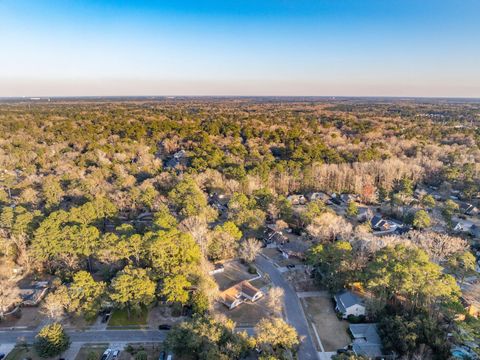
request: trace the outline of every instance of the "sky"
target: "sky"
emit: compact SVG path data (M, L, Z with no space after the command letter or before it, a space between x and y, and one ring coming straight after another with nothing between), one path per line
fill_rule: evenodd
M190 0L164 1L126 0L109 1L91 0L0 0L0 96L83 96L170 95L383 96L480 97L480 0Z

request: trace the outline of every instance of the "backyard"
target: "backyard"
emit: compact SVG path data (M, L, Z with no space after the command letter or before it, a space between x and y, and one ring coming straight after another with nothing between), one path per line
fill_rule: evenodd
M334 310L333 300L327 295L323 296L310 297L301 299L301 302L307 317L312 324L315 327L320 338L325 351L335 351L338 349L343 348L351 343L351 340L347 332L348 326L348 322L343 320L339 320ZM314 340L317 337L313 336Z
M237 326L244 327L252 327L256 325L261 319L270 315L269 309L266 304L266 298L264 297L253 303L249 302L242 303L237 307L233 309L229 310L226 306L220 303L215 303L215 312L223 314L235 322Z
M256 274L250 274L247 267L238 261L231 261L224 264L224 271L213 275L219 287L220 291L227 289L239 283L244 280L248 280L253 278L257 276Z

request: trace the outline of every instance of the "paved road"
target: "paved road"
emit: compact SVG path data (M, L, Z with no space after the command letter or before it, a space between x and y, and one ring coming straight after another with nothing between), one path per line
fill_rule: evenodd
M260 271L268 274L274 285L283 288L284 292L285 309L288 322L295 327L299 335L305 338L300 347L298 357L303 360L318 360L318 354L312 340L309 332L307 320L305 316L299 300L294 290L290 286L273 264L262 256L258 256L256 259L256 263Z
M72 342L93 343L129 342L157 342L162 341L166 338L167 331L151 330L104 330L66 331ZM0 331L0 344L4 344L15 343L19 341L25 341L29 343L33 342L38 331L23 331L7 330L5 331Z

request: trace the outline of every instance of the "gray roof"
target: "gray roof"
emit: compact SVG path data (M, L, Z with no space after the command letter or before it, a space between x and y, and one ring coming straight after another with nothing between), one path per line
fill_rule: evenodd
M377 326L374 322L370 324L351 324L349 327L351 333L354 339L353 342L353 348L354 352L358 355L364 355L370 357L376 357L382 355L382 345L381 340L378 334Z
M334 296L334 298L337 304L339 311L345 313L347 309L354 305L358 304L360 305L364 305L364 302L362 298L352 292L345 290L345 291L338 293Z
M379 226L377 225L382 221L382 217L380 215L376 215L371 219L371 223L373 227Z

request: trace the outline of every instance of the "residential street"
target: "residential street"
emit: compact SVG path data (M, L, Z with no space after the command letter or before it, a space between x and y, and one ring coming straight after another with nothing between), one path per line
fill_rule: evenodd
M162 341L166 338L167 331L151 330L92 330L78 331L66 330L72 342L93 343L131 342L155 342ZM3 331L0 331L0 344L8 344L15 343L19 341L26 341L30 343L34 341L37 331L7 330Z
M299 350L299 358L303 360L314 360L318 359L318 355L309 332L308 324L296 293L289 285L275 266L269 261L261 256L257 256L256 263L260 271L268 274L274 285L284 289L285 297L284 297L287 320L291 325L295 327L299 335L304 339ZM70 338L73 343L91 343L154 342L162 341L166 338L167 331L152 330L147 329L143 330L117 330L92 329L83 331L73 330L66 330ZM26 341L30 343L34 341L37 331L17 330L4 330L0 332L0 344L12 344L22 341Z
M274 285L284 289L284 294L285 309L288 323L295 327L299 335L304 338L299 351L299 359L305 360L312 359L318 359L318 354L310 335L307 321L297 295L273 264L262 256L257 256L256 263L260 271L268 274Z

